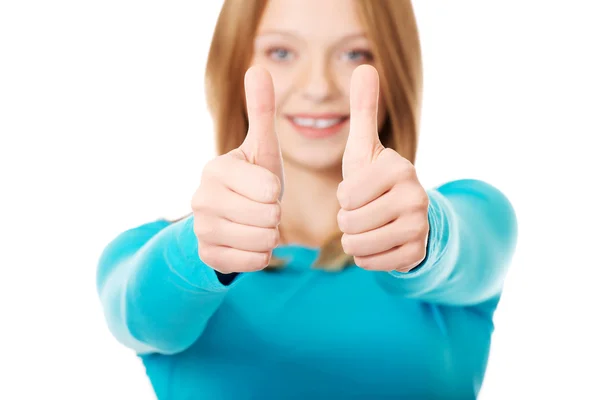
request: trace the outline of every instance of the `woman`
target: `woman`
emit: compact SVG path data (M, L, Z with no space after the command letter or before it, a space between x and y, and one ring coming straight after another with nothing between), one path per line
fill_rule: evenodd
M489 183L464 179L426 190L420 185L414 168L421 97L421 63L418 34L410 1L392 0L225 0L215 31L207 69L208 100L215 122L219 155L206 165L192 203L193 214L178 221L154 221L120 234L106 248L99 261L98 289L109 328L117 340L140 355L158 399L453 398L475 398L482 384L493 328L492 318L516 243L517 228L514 211L506 197Z

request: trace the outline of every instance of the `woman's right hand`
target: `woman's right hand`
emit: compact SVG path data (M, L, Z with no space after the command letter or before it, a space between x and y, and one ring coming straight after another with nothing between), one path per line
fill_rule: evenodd
M264 68L252 67L246 72L245 85L249 127L245 140L240 147L216 158L207 163L203 170L201 182L192 199L192 205L194 220L194 229L198 242L198 255L203 262L218 272L225 273L257 271L263 269L269 264L273 250L279 242L279 225L281 218L281 210L280 201L283 194L283 170L281 152L275 130L275 107L273 83L270 75Z

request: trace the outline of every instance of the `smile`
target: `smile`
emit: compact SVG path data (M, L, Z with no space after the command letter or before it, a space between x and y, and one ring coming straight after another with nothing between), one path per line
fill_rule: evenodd
M287 116L288 121L296 128L296 130L304 136L315 138L330 136L338 132L349 118L349 116L337 114L338 115L325 115L317 116L301 115Z

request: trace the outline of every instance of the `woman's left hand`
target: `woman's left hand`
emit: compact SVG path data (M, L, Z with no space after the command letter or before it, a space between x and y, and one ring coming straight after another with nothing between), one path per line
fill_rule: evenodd
M428 219L429 197L419 181L413 164L392 149L383 147L379 139L377 124L377 110L379 87L377 71L372 67L365 65L357 68L353 73L350 98L351 106L350 132L343 159L343 180L339 186L337 194L341 209L338 215L338 224L343 233L342 244L344 251L354 257L356 265L367 270L394 271L407 272L417 266L425 259L429 227Z

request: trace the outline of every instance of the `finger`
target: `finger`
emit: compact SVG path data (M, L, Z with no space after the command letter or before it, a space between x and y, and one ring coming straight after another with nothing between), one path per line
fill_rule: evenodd
M198 239L210 244L230 247L245 251L262 252L272 251L279 243L279 230L276 228L264 228L251 226L235 223L219 217L202 215L197 218L198 222L195 227L195 232Z
M271 252L251 252L228 247L202 243L199 247L198 253L200 260L213 269L222 273L241 272L248 272L257 271L265 268L269 263L271 259Z
M349 210L341 208L337 217L339 227L344 233L353 234L357 234L373 230L382 227L391 222L399 218L413 214L421 216L426 219L429 207L429 198L427 194L423 189L412 182L408 182L403 184L397 185L377 199L358 208Z
M429 228L427 219L420 214L413 214L413 215L397 219L394 221L384 226L370 231L357 234L348 234L344 233L341 240L344 251L347 254L355 256L366 256L376 254L415 240L421 237L425 237Z
M218 158L211 163L207 164L203 177L206 179L211 179L224 185L231 190L253 201L264 203L275 203L281 197L282 189L281 180L275 174L263 167L249 163L234 154L239 152L233 151L226 155Z
M245 225L266 228L275 228L279 225L281 217L281 207L279 202L267 204L251 200L231 190L224 186L217 185L207 196L210 196L205 203L204 209L211 212L220 217L235 223Z
M397 189L392 190L373 201L361 207L352 210L340 209L337 216L338 226L343 233L352 234L356 234L370 231L383 226L395 220L400 216L401 206Z
M264 167L279 176L281 171L281 153L275 129L275 101L273 81L268 71L262 67L252 66L245 75L245 89L249 128L245 139L240 148L249 162Z
M343 158L343 173L344 179L357 171L362 167L370 163L382 147L379 138L377 119L379 90L379 77L375 68L365 64L356 68L352 74L350 94L350 122L349 135Z
M363 257L359 256L354 258L355 264L360 267L366 270L395 271L407 272L420 264L426 258L426 246L420 242L411 242L402 246L396 247L380 253Z
M384 149L375 162L365 166L351 176L344 179L338 187L337 195L340 205L343 209L350 210L356 209L376 199L391 189L398 183L411 178L414 174L414 168L410 162L401 157L398 153L391 149Z

